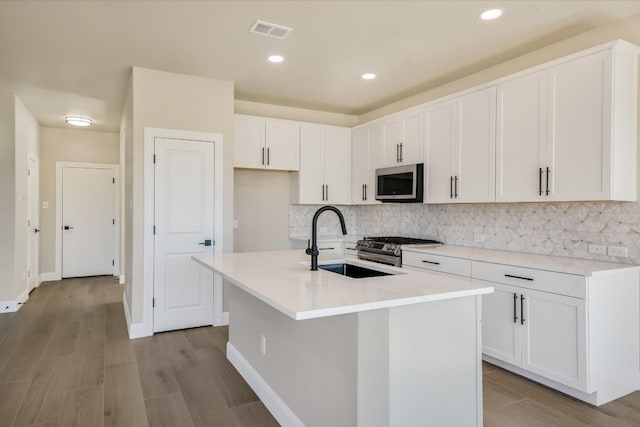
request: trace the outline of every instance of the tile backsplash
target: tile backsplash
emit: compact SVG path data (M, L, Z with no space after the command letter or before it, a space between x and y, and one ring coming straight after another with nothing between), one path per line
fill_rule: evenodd
M390 204L363 206L340 206L350 234L377 235L395 235L434 238L449 244L580 258L627 263L640 264L640 202L609 202L603 203L581 202L565 203L504 203L431 205L419 204ZM310 235L311 219L319 206L290 205L289 210L289 235ZM590 254L587 247L591 243L622 246L628 247L628 258L620 258ZM339 223L335 215L323 214L319 221L319 234L330 235L340 234Z

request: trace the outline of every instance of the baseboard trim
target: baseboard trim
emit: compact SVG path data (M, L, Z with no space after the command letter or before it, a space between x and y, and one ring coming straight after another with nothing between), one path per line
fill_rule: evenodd
M144 324L145 323L131 323L130 314L125 292L123 292L122 300L123 302L123 307L129 338L132 339L144 337L153 335L153 331L148 331Z
M10 300L8 301L0 301L0 313L5 313L16 312L19 308L20 307L16 300Z
M55 272L51 272L47 273L44 273L40 274L40 282L44 282L61 280L61 276Z
M288 427L304 427L304 424L277 394L231 343L227 341L227 358L249 385L278 422L281 426Z
M28 290L25 289L18 297L16 301L18 304L18 310L20 307L20 305L24 304L28 299L29 298L29 294Z

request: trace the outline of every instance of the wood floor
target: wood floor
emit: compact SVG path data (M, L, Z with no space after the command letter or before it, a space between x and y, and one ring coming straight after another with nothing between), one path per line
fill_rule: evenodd
M75 279L44 283L32 293L28 302L16 313L0 314L0 426L133 426L277 426L276 422L257 397L226 359L224 350L228 335L227 328L200 328L166 333L135 340L128 340L122 304L122 287L112 278ZM486 427L571 426L640 427L640 391L599 408L595 408L490 365L484 365L484 423Z

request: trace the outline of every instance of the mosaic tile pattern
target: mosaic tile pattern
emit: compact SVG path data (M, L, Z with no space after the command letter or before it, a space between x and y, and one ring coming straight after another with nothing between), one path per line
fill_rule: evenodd
M411 237L435 238L448 244L598 260L640 264L640 203L611 202L603 203L507 203L426 205L420 204L389 204L366 206L341 206L350 233L368 235L401 235ZM290 235L308 234L313 214L318 206L291 205L289 211L289 223ZM589 254L588 243L627 246L629 258L620 258ZM326 231L321 234L334 235L339 233L338 222L330 215L322 216L320 222Z
M290 205L288 213L289 219L289 236L310 236L311 232L312 220L315 213L322 205ZM329 212L325 212L318 218L318 235L323 236L336 236L342 234L338 217L333 213ZM356 234L356 206L336 206L342 213L344 217L347 230L349 234Z

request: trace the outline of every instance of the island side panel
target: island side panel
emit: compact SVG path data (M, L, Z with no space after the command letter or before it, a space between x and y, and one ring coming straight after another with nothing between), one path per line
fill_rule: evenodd
M359 312L358 314L358 426L365 427L386 427L390 426L389 396L389 309L384 309Z
M304 424L309 426L326 425L355 426L357 415L357 314L344 315L296 321L269 306L235 286L230 286L228 299L230 320L229 333L229 342L243 357ZM261 351L261 334L266 338L266 351L264 356Z
M480 306L476 297L465 297L442 301L389 308L389 406L391 426L425 425L443 427L482 426L482 411L478 409L482 404L482 392L480 336Z

